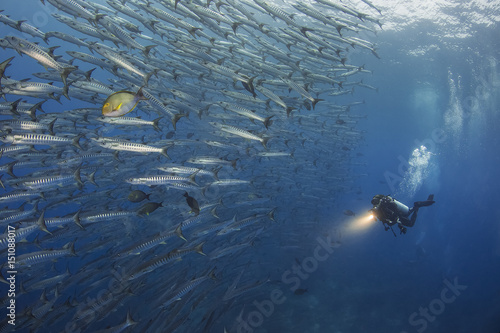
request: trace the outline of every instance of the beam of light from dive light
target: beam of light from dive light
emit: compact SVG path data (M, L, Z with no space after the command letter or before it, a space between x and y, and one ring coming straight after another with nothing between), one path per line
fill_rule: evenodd
M376 219L373 213L371 212L354 219L349 225L349 229L352 231L357 232L363 231L367 229L373 225L375 223Z

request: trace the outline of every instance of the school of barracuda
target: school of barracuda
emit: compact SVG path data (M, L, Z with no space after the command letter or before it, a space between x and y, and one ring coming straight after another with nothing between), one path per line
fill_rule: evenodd
M224 332L235 332L235 318L271 280L280 280L271 272L277 263L261 259L285 246L296 249L307 236L304 230L315 225L315 207L331 206L343 193L360 191L352 183L363 174L352 169L363 162L355 151L364 135L355 125L367 115L355 110L360 100L341 105L337 100L360 90L376 90L361 79L370 71L361 64L350 64L349 52L360 51L378 57L373 41L380 26L379 11L368 0L355 4L336 0L294 1L234 0L209 1L161 0L110 0L101 3L79 0L42 0L43 6L53 6L52 18L68 26L66 32L42 31L8 13L0 13L4 34L0 40L1 48L14 50L20 54L8 59L0 59L1 89L5 101L0 103L0 183L1 227L16 227L16 265L18 272L16 332ZM135 109L124 117L104 117L101 110L106 97L118 91L137 92L142 88L142 96ZM29 78L16 76L15 68L27 62L42 69ZM7 232L1 236L0 246L6 258ZM4 320L0 332L15 329ZM71 108L75 100L89 107Z

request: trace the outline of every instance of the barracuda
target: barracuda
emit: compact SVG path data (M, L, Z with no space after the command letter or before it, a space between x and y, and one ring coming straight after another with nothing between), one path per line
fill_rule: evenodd
M2 129L19 130L27 130L31 131L38 130L44 130L49 131L50 135L54 135L53 128L55 121L56 123L57 117L48 124L44 124L37 122L26 121L20 120L13 120L1 121L0 125Z
M178 119L174 121L175 118L179 115L172 112L172 109L168 107L154 96L148 91L147 90L143 88L142 90L143 94L146 99L146 101L156 109L157 109L161 112L167 113L171 118L175 131L176 125L176 123ZM181 117L184 115L180 115Z
M28 266L35 265L49 261L57 259L64 256L76 256L74 247L74 243L68 243L60 250L52 250L42 251L31 253L26 254L18 256L16 262L17 265L24 265Z
M75 146L80 149L82 149L79 143L79 139L83 136L80 135L72 139L69 139L50 135L40 134L17 134L13 135L7 135L0 138L1 141L5 142L9 142L15 145L19 144L22 145L60 145L71 144Z
M236 163L238 159L232 160L226 160L215 157L207 156L201 156L199 157L191 158L186 161L189 163L195 164L210 165L222 165L220 164L227 165L231 165L235 170L236 168Z
M251 181L246 180L234 179L221 179L214 182L210 183L210 186L225 186L240 185L244 185L251 184Z
M96 16L86 9L76 1L72 0L40 0L44 5L46 1L61 10L71 15L76 15L85 19L92 23L95 23Z
M78 68L72 66L68 67L65 67L60 64L38 46L28 41L12 36L7 36L6 38L8 42L12 45L19 54L23 53L27 55L36 60L42 64L47 67L53 68L59 72L63 81L65 87L67 87L67 75Z
M169 306L171 304L182 299L180 298L182 297L190 291L205 281L209 279L215 280L214 270L211 270L208 275L195 279L186 283L177 289L168 300L161 305L161 308L165 308Z
M207 61L201 61L200 64L205 67L217 73L230 78L234 80L240 81L248 85L253 87L253 79L255 78L250 78L247 76L242 75L238 74L230 68L212 63Z
M121 12L129 16L138 20L139 21L143 20L144 18L143 16L126 5L114 0L107 0L106 2L112 7L120 12Z
M237 221L229 225L217 233L217 235L224 235L230 233L234 231L238 231L242 228L255 223L259 221L263 218L267 217L272 221L274 221L274 216L275 208L268 213L266 214L256 214L247 218L240 220Z
M200 243L200 244L192 248L177 250L177 249L172 251L167 254L155 259L149 261L140 266L133 272L128 276L128 280L133 280L153 271L154 270L182 257L187 254L194 252L204 255L203 251L203 247L204 243Z
M277 17L281 19L289 25L294 26L300 28L300 27L293 19L293 18L283 11L283 10L276 6L265 1L259 0L254 0L254 2L260 6L273 16Z
M143 72L123 57L116 53L112 51L106 49L98 45L94 45L93 49L100 54L105 57L112 62L119 66L128 70L129 72L134 73L143 78L143 83L146 87L152 73L147 74Z
M149 240L137 243L133 245L129 248L117 254L118 257L125 257L131 255L138 255L145 251L146 251L158 245L162 244L166 244L165 240L176 236L185 241L187 240L182 233L181 224L174 230L164 233L160 233L150 238Z
M255 89L260 92L267 97L277 104L286 109L287 115L294 109L292 108L287 106L284 101L270 90L266 88L261 85L256 85Z
M84 185L80 176L80 166L74 173L73 175L61 175L41 178L30 181L28 181L21 183L22 187L33 190L48 190L54 187L59 187L67 185L76 182L81 189Z
M264 104L268 103L264 100L254 97L242 93L226 90L222 90L221 92L226 96L230 97L237 100L242 101L253 104L253 103Z
M331 0L315 0L318 2L325 5L339 10L349 15L350 15L360 18L358 19L362 19L367 15L356 11L352 9L347 7L348 6L338 4L338 3Z
M100 93L98 94L110 95L114 93L112 89L105 85L99 82L93 81L89 82L83 81L75 81L77 82L72 82L72 86L80 88L88 91L95 92Z
M73 222L80 226L80 220L79 213L80 215L80 210L73 215L74 216L65 217L57 218L59 217L49 218L45 218L44 221L45 229L47 229L50 227L60 227L69 224ZM47 232L49 231L42 229L43 230Z
M48 40L50 37L54 37L68 42L78 46L88 47L89 45L84 40L65 33L64 32L54 31L50 31L46 33L45 32L45 36Z
M58 165L67 166L69 165L80 164L86 161L97 160L103 159L112 158L119 162L121 161L118 158L118 151L117 151L113 153L95 153L80 155L57 162Z
M15 214L11 214L8 216L0 220L0 224L4 224L16 222L21 220L25 220L25 219L30 217L38 212L38 200L34 205L32 209L28 211L23 211Z
M138 215L134 212L126 211L118 211L114 212L104 213L99 214L81 217L79 219L78 224L75 220L75 223L81 227L81 222L88 223L96 223L110 220L114 220L118 218L121 218L134 216Z
M313 97L309 92L292 80L291 79L282 77L281 80L287 84L290 88L296 91L303 96L312 102L313 109L314 109L316 104L321 101L323 101L323 99L318 99Z
M187 2L186 5L187 7L201 17L207 17L215 20L219 23L222 22L226 23L232 27L234 33L236 33L236 28L242 23L236 22L234 22L230 19L221 14L214 11L208 8L200 6L190 2Z
M73 51L66 51L67 54L76 59L92 64L96 65L102 68L108 68L113 70L114 72L116 69L116 65L110 61L106 59L101 59L91 55L85 53Z
M128 117L118 117L114 118L108 117L98 117L97 120L105 123L121 125L130 126L145 125L152 126L156 131L160 131L160 127L159 129L158 125L159 122L163 117L158 118L152 121L144 120L138 118Z
M197 186L199 185L195 181L195 177L199 170L198 170L188 177L173 176L163 175L146 177L142 177L130 178L125 181L130 184L139 185L145 185L149 186L160 185L164 185L172 183L183 182L187 182Z
M111 33L117 37L128 47L135 48L141 50L146 57L149 57L149 53L152 48L156 47L156 45L143 46L136 41L125 31L113 23L106 17L102 13L97 22L101 24Z
M243 129L228 125L220 124L214 122L210 122L211 125L221 130L222 131L248 139L258 141L267 149L267 143L270 138L271 137L267 137L263 138L249 132Z
M43 193L25 191L27 192L23 192L11 193L1 196L0 197L0 202L5 203L9 202L22 201L35 198L41 198L43 197Z
M188 174L190 175L196 172L199 175L205 175L210 176L216 179L218 179L217 174L220 169L221 168L217 168L213 171L209 171L201 169L191 167L177 166L167 166L165 167L158 167L157 169L161 171L166 172L178 174Z
M255 120L261 121L267 129L270 124L270 119L275 116L273 115L265 118L258 115L250 110L244 108L237 105L232 104L225 102L218 102L216 103L225 109Z
M121 151L129 151L143 153L147 153L154 152L159 153L168 158L167 150L172 146L170 145L162 148L158 148L138 143L128 142L110 140L107 138L97 138L99 139L92 138L92 140L104 148Z
M166 22L170 23L176 27L186 29L194 38L196 32L202 29L192 26L186 22L183 21L165 11L158 8L154 7L148 3L139 5L145 10L156 17Z
M63 88L55 86L51 83L31 82L18 82L16 85L9 86L21 92L31 93L46 94L53 94L55 93L64 95L69 101L70 99L68 92L68 86L63 87Z

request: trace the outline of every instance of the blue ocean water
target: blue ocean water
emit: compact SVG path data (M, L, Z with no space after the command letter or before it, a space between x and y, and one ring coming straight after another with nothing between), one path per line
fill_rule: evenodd
M228 151L181 145L193 135L194 140L216 139L212 128L191 114L189 122L180 120L173 139L179 141L170 154L176 164L194 156L213 155L227 159L239 158L237 170L224 165L220 177L252 180L252 187L222 188L212 198L222 198L224 205L217 208L222 220L243 219L276 208L275 221L264 227L241 228L236 236L224 238L213 235L198 238L205 242L205 252L247 244L244 248L215 261L192 253L173 265L158 269L143 279L137 279L112 294L112 307L96 310L84 324L78 311L92 309L95 299L109 292L115 273L141 265L175 249L186 248L183 241L175 238L167 250L158 248L124 262L113 256L118 251L182 222L189 210L180 191L140 187L167 206L143 219L108 221L106 225L77 228L53 241L42 231L38 231L41 249L35 246L35 234L17 246L19 254L59 248L74 240L77 257L66 257L29 268L20 267L16 276L16 328L4 322L3 331L35 332L93 332L112 328L124 322L128 312L137 324L122 329L134 332L346 332L500 332L500 219L498 178L500 59L499 31L500 7L494 2L441 1L432 5L421 1L392 2L374 1L383 28L359 36L375 44L379 58L361 47L350 47L347 62L371 71L347 82L361 81L377 90L355 85L353 94L328 100L337 105L364 102L351 107L352 130L363 135L352 138L343 131L338 137L325 102L319 102L314 110L293 111L291 117L277 116L270 130L269 151L294 152L294 160L275 160L251 155L267 151L260 144L236 139L223 141L238 145ZM123 153L134 170L107 169L104 164L97 174L101 189L86 182L83 192L95 195L100 202L77 198L78 191L67 194L76 198L47 211L48 217L65 216L81 209L87 214L139 208L125 199L133 187L111 184L120 177L146 175L167 159ZM433 193L436 204L420 209L416 224L403 236L367 220L371 197L378 194L390 194L409 206ZM54 8L36 1L2 3L4 14L29 23L44 31L61 31L85 38L50 16ZM16 56L5 74L13 79L39 81L31 75L45 70L32 59L9 48L2 50L1 61ZM173 128L166 120L161 134L144 128L95 131L107 137L127 137L138 143L144 135L150 145L163 139ZM214 268L217 280L203 283L164 310L160 308L168 292L205 275ZM73 98L61 97L61 104L49 99L44 106L45 112L67 114L80 107L101 107ZM67 266L72 275L46 288L47 300L39 300L44 288L21 293L20 280L25 287L65 272ZM14 35L45 46L43 41L2 24L0 36ZM68 59L65 50L89 51L52 38L48 46L61 45L54 53ZM99 68L91 76L104 82L114 75ZM3 314L8 310L8 284L2 284ZM140 110L128 115L153 120L157 114ZM15 190L4 171L5 194ZM296 99L301 95L281 87L275 89ZM364 2L351 2L353 7L371 10ZM263 19L270 25L287 26L268 17ZM210 200L193 190L200 202L208 204ZM93 126L81 125L77 129L94 133ZM84 71L96 67L81 62L77 63ZM3 206L4 210L17 208L21 203ZM7 102L22 97L6 94ZM187 240L198 239L186 231ZM40 99L25 97L32 103ZM309 20L299 15L297 21ZM325 128L315 127L324 121ZM33 311L43 312L40 318Z

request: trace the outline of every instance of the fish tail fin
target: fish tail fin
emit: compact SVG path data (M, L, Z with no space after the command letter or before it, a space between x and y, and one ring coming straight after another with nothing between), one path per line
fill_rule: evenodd
M62 92L63 96L65 96L69 101L70 99L70 98L68 94L69 87L70 86L66 85L62 88Z
M51 93L48 94L49 98L56 100L56 101L62 105L62 102L60 100L60 95L56 96L55 94L51 92Z
M267 151L268 147L267 149L267 143L271 137L264 137L261 142L263 146Z
M156 131L160 132L161 130L158 125L160 120L164 117L160 117L154 120L153 121L153 127Z
M26 20L20 20L16 22L16 29L21 31L21 27L22 23L26 22Z
M46 112L42 109L42 106L45 101L46 100L39 102L34 105L33 108L35 108L35 110L38 110L44 113Z
M208 277L213 280L216 281L217 279L215 273L215 268L214 268L208 273Z
M170 159L170 158L167 151L169 151L167 150L173 146L171 145L167 146L166 146L162 148L160 153L164 156Z
M73 220L80 228L84 230L84 228L81 224L80 218L79 214L80 216L81 209L77 211L73 216Z
M152 49L158 45L149 45L145 47L143 51L144 55L147 57L149 57L149 54L151 50Z
M43 210L38 220L37 219L37 224L41 230L51 235L53 234L48 230L46 225L45 222L44 218L45 210Z
M67 243L65 246L62 247L65 249L69 249L70 253L70 256L77 256L77 255L74 248L74 242L75 241Z
M217 180L219 180L218 173L221 170L222 166L220 166L216 168L212 171L213 173L213 177Z
M67 82L67 78L70 73L77 69L77 67L75 66L71 66L69 67L65 67L61 73L60 75L62 79L64 86L66 87L68 86Z
M52 135L54 135L53 127L57 118L56 118L50 122L47 126L48 126L49 133Z
M270 122L270 119L275 116L273 115L271 116L270 116L264 119L264 123L263 121L265 127L266 127L267 130L268 128L272 122Z
M80 189L82 188L84 184L83 183L81 179L81 173L80 175L81 168L81 164L76 170L74 173L74 177L77 182Z
M304 27L303 26L300 30L301 33L306 37L308 37L307 34L308 31L313 31L315 30L310 28Z
M88 177L89 177L89 181L94 185L97 187L98 187L100 186L96 183L95 179L95 175L97 171L96 169L95 171L91 173Z
M84 76L86 77L87 81L91 81L91 75L96 68L94 68L86 72L84 72Z
M79 134L81 135L76 136L72 141L72 144L78 148L78 149L83 150L83 149L80 145L79 141L81 137L83 137L83 135Z
M190 183L192 183L194 185L198 186L198 184L196 182L195 177L198 173L201 170L199 169L197 170L188 177Z
M237 22L236 22L231 25L231 26L235 35L236 35L236 29L243 23Z
M106 16L108 15L106 14L100 13L95 15L93 20L89 20L89 23L94 24L96 27L97 25L97 21Z
M185 241L187 241L187 240L184 236L182 232L181 226L182 228L182 224L181 222L175 230L175 234L180 238Z
M174 130L176 130L176 125L179 120L180 119L185 116L187 116L187 114L175 114L175 116L171 119L173 126Z
M148 98L144 96L144 94L143 90L144 86L143 86L141 87L140 87L136 94L140 101L141 100L147 100ZM151 73L147 75L153 74Z
M192 28L191 28L187 31L194 37L192 38L196 38L196 31L201 30L202 30L201 28L194 27ZM178 2L177 0L176 3Z
M315 106L318 102L323 101L325 100L323 99L313 99L312 103L313 111L315 108Z
M229 161L231 162L231 166L234 167L232 168L236 170L236 163L238 160L238 158L234 159L236 160Z
M11 109L10 111L16 115L20 115L18 111L17 113L17 108L19 103L21 102L22 98L19 99L11 103Z
M118 150L114 152L113 155L113 159L119 162L121 162L123 161L119 159L119 152Z
M203 246L205 242L203 242L201 243L195 247L194 246L193 251L202 255L203 255L207 256L206 255L203 251Z
M212 216L213 216L218 219L219 219L219 217L217 213L217 205L213 208L212 208L210 212Z

